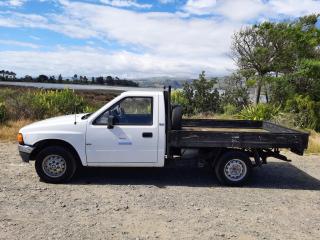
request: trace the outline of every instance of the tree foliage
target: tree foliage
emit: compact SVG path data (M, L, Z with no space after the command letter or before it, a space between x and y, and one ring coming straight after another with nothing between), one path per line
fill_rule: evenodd
M221 100L222 105L231 108L230 106L234 106L235 107L235 111L239 111L250 103L248 88L246 85L246 78L241 75L241 73L237 72L230 76L225 79L225 83L224 92L222 95Z
M238 66L241 70L251 71L252 74L250 78L251 84L255 86L256 92L255 103L259 103L262 87L268 97L270 83L283 84L282 80L291 84L298 85L293 87L298 90L299 86L305 87L312 87L314 83L311 83L314 78L314 74L317 74L317 68L319 61L320 32L316 25L319 15L311 15L300 18L296 21L275 23L267 22L245 28L234 34L232 48L233 57ZM269 81L278 76L280 81Z
M220 101L220 96L218 91L215 85L217 83L216 79L207 79L204 71L200 74L198 79L193 81L190 83L186 82L183 87L182 97L183 101L184 112L187 114L208 113L208 112L215 113L221 110Z

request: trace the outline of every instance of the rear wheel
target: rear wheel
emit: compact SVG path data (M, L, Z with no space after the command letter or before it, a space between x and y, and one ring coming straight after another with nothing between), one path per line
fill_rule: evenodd
M232 151L226 153L222 155L215 167L215 173L219 181L223 184L231 186L240 186L247 182L251 174L252 164L247 154L243 152L237 151Z
M37 155L35 165L36 171L41 180L45 182L52 183L60 183L65 182L71 179L77 169L77 165L73 155L65 148L58 146L51 146L53 147L48 147L44 149Z

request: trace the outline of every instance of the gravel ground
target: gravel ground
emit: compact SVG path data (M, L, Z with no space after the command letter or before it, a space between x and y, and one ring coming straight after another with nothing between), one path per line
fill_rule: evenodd
M290 153L285 154L294 161L290 163L272 160L268 165L255 169L250 185L240 188L221 187L209 170L201 169L96 169L92 168L82 172L70 184L54 185L40 182L34 170L34 163L22 163L18 155L16 143L0 143L0 239L273 239L320 239L320 157L315 155L301 157Z

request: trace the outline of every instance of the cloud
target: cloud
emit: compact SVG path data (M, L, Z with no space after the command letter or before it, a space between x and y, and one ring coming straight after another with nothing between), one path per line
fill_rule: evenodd
M31 35L29 37L34 40L38 41L42 39L41 38L37 36Z
M101 3L116 7L127 7L144 8L150 8L153 6L150 4L142 4L138 3L134 0L100 0Z
M41 28L47 26L48 22L47 18L40 15L34 14L24 14L11 11L7 11L5 12L1 12L0 15L0 26L5 27L22 27L33 28L31 27L37 28Z
M9 0L8 3L12 6L20 7L21 6L24 4L25 0Z
M268 6L267 6L260 0L244 0L238 1L226 0L224 1L219 1L215 10L214 13L219 14L219 15L232 20L235 21L239 21L243 22L256 19L260 16L258 15L264 14L267 10L268 12Z
M98 6L96 5L70 2L66 5L63 17L54 15L55 21L59 20L60 30L69 35L74 35L73 28L82 28L89 31L88 37L95 37L119 42L120 44L134 46L141 48L145 51L154 54L159 54L169 56L201 57L213 54L224 54L230 43L230 37L234 31L240 27L240 24L222 21L218 21L214 19L182 18L178 15L173 13L165 13L155 12L139 13L128 10L114 8L106 6ZM70 29L69 33L65 29Z
M176 0L157 0L162 4L168 4L176 2Z
M171 76L192 77L196 76L199 72L205 68L209 74L224 73L226 68L230 67L230 62L228 58L212 57L207 60L200 61L197 59L186 59L182 60L177 57L169 57L157 56L150 54L136 54L125 51L115 52L111 52L99 50L89 47L79 49L61 48L49 52L35 51L1 51L0 66L5 69L13 70L19 75L24 75L26 74L34 76L41 74L55 75L61 73L65 76L71 76L76 73L89 76L108 75L114 75L127 78L147 77L156 76Z
M1 2L0 1L0 6L4 6L15 7L19 7L23 6L26 1L27 0L6 0Z
M1 40L0 38L0 44L5 45L13 46L24 47L36 49L40 47L41 46L32 43L26 42L17 41L11 40Z
M286 16L298 17L304 15L318 13L320 12L320 1L318 0L303 0L305 1L297 0L270 0L269 4L271 7L272 11L277 13L278 14L282 14Z
M183 6L183 10L189 13L199 15L203 15L213 13L214 9L216 5L216 0L188 0L184 7Z
M213 15L229 19L235 21L245 22L248 21L256 21L262 19L293 17L298 17L304 15L316 13L320 13L320 0L271 0L267 1L263 0L215 0L188 0L182 9L187 13L197 15Z

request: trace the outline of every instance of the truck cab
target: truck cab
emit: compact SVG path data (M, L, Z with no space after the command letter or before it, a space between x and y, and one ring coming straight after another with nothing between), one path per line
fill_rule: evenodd
M101 109L89 117L86 123L86 138L85 142L86 154L86 164L89 166L141 166L160 167L164 166L165 144L165 108L163 98L163 92L156 91L146 92L135 92L125 92L106 105Z

